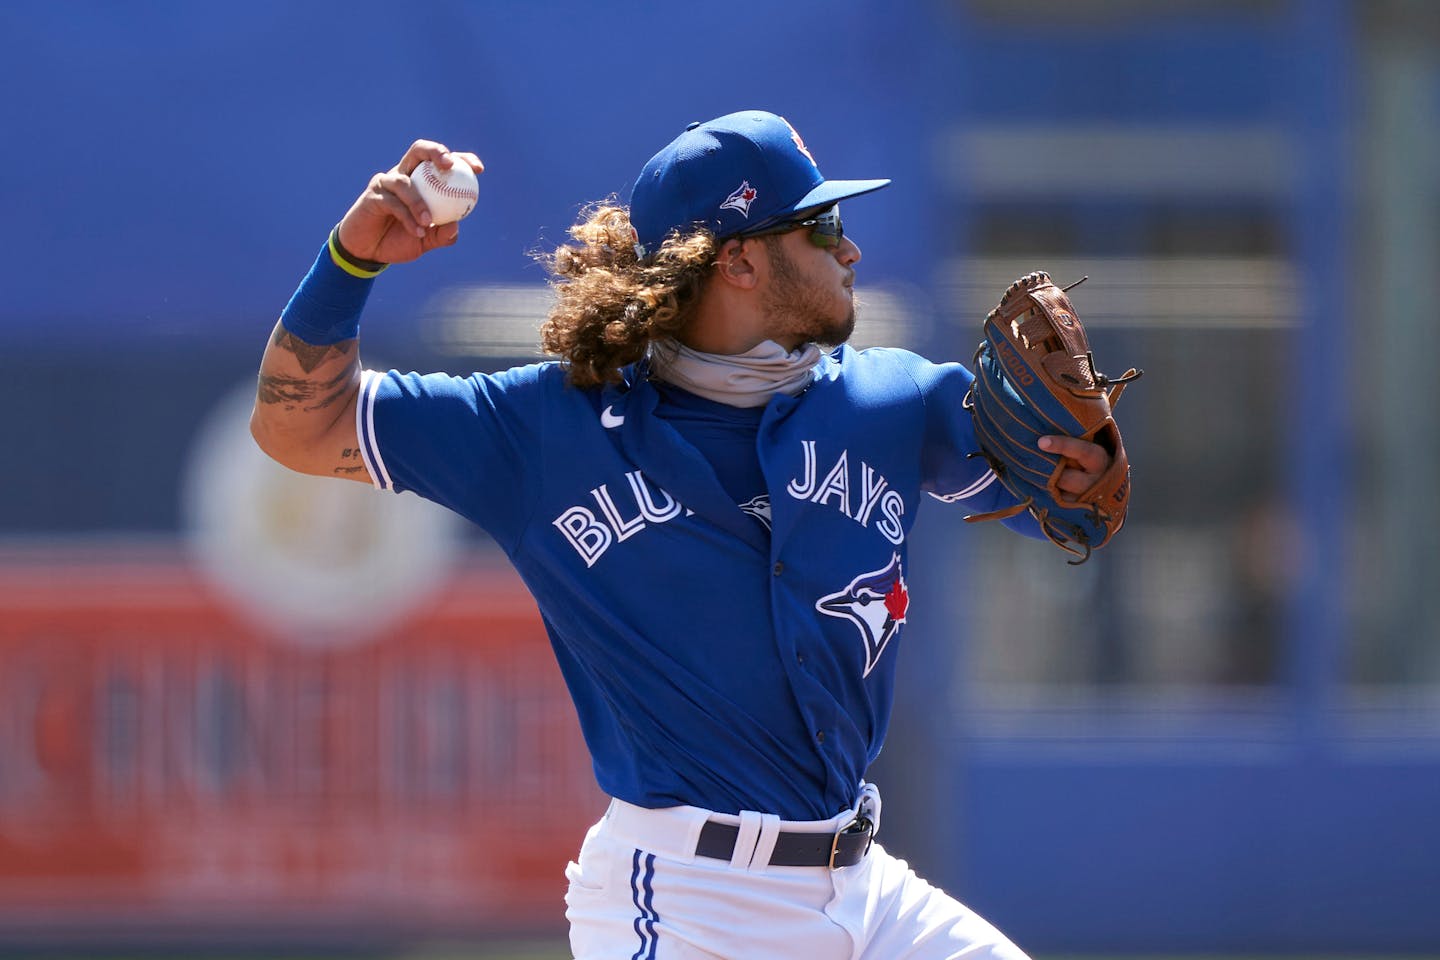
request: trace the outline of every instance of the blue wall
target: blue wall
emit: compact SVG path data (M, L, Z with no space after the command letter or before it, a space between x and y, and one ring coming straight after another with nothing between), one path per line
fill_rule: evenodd
M562 237L582 202L627 191L644 160L691 121L754 105L790 115L827 171L860 177L880 168L898 182L883 204L855 205L857 230L890 238L872 257L877 274L914 274L917 246L904 238L926 202L914 123L924 104L914 96L923 79L908 53L922 26L894 16L886 39L874 36L874 16L861 4L794 3L760 14L694 10L663 3L469 3L441 0L406 9L378 3L121 4L68 2L0 7L0 56L8 228L1 239L7 295L0 307L0 338L23 341L43 321L40 339L249 338L278 308L329 229L373 172L389 167L419 135L480 153L488 168L481 204L460 248L387 280L369 316L400 324L426 289L454 280L541 279L526 251Z

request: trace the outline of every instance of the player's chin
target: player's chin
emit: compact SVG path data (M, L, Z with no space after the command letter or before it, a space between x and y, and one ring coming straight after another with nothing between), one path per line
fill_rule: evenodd
M853 334L856 324L856 315L853 306L846 311L841 319L829 324L814 338L817 342L834 347L847 342Z

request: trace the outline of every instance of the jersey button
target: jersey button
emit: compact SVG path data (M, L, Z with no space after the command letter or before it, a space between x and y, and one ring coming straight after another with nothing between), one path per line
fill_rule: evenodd
M803 665L806 659L804 653L796 653L796 659L797 663Z
M823 744L825 741L825 732L822 730L816 732L816 738L817 742Z
M783 562L777 562L774 564L773 571L774 575L778 577L784 572L784 566Z

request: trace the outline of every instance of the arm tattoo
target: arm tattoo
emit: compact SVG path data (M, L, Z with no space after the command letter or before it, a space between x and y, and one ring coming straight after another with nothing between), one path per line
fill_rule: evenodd
M301 404L307 412L327 407L343 398L348 391L353 371L346 365L334 377L322 382L303 377L293 377L276 374L260 373L257 395L259 402L265 404L285 404L290 408ZM306 374L311 373L333 353L343 356L354 350L354 340L327 346L315 346L307 344L280 328L273 339L272 344L293 354ZM321 398L317 404L309 405L317 397Z
M282 403L292 406L312 399L315 391L315 385L306 379L264 374L259 375L257 395L258 401L263 404L273 404Z
M353 465L348 463L334 468L333 473L339 475L353 475L363 472L366 468L363 463ZM344 448L341 455L342 461L352 461L360 458L361 453L358 448Z
M303 407L304 412L311 412L327 408L348 396L348 385L347 385L321 398L314 404Z
M334 353L342 356L351 353L355 347L355 340L347 340L327 345L312 345L296 337L282 327L277 326L272 342L273 345L293 354L304 372L311 373Z
M321 384L312 384L308 395L303 399L312 399L322 391L332 391L312 405L303 408L307 412L326 408L343 399L347 396L350 390L351 371L348 367L343 369L333 378Z

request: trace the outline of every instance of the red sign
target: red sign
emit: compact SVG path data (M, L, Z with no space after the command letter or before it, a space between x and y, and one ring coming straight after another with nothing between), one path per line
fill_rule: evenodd
M326 924L345 917L362 924L420 923L463 929L561 927L564 867L603 808L574 715L534 605L510 569L476 565L458 576L426 610L360 646L313 649L288 643L233 615L185 562L160 559L0 565L0 929L123 919L125 923Z

